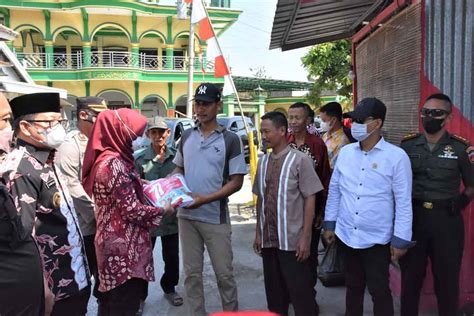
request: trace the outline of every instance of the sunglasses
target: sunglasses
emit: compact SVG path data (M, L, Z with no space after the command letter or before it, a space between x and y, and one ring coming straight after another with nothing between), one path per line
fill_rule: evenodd
M420 111L421 115L425 116L436 117L442 117L442 116L450 114L450 112L446 110L440 109L434 109L422 108Z

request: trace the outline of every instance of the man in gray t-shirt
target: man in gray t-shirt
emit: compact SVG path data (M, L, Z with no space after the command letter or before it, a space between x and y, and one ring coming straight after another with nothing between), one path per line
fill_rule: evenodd
M238 309L237 288L233 275L230 220L227 204L227 197L242 188L243 178L247 171L240 139L236 134L228 131L217 123L216 117L222 105L220 89L211 83L203 83L196 89L194 101L194 111L199 122L195 128L186 131L183 135L179 148L173 161L176 165L175 173L182 173L190 189L193 193L194 203L186 208L179 209L178 214L179 230L182 248L185 277L184 284L192 315L201 316L206 316L202 275L204 246L208 251L216 277L224 311L234 311Z

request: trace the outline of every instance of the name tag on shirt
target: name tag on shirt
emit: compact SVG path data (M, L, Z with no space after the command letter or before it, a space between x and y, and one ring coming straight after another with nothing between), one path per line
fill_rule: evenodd
M56 185L54 178L50 178L45 184L48 189L50 189Z

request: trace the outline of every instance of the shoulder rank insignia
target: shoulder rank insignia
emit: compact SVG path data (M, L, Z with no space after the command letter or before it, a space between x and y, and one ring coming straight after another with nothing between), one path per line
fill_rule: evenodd
M470 141L467 139L457 135L453 134L452 133L451 137L456 140L468 146L470 145Z
M406 141L417 138L417 137L421 135L422 134L416 133L413 133L409 134L403 137L402 141Z
M469 146L471 147L468 147L466 151L468 155L469 161L472 163L470 164L474 164L474 146Z

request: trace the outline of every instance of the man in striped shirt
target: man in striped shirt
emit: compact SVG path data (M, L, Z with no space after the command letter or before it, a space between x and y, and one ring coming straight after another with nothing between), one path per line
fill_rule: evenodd
M296 316L303 315L318 315L312 278L312 273L313 266L309 260L313 221L315 208L315 194L323 189L321 182L315 171L313 161L305 154L288 146L286 139L286 134L288 123L284 115L277 112L270 112L262 117L261 129L262 139L267 148L272 148L272 153L264 155L259 162L257 173L253 188L253 192L257 195L257 226L254 247L256 253L262 256L263 262L264 278L268 309L281 315L288 315L289 302L293 304Z

